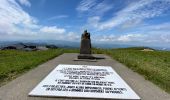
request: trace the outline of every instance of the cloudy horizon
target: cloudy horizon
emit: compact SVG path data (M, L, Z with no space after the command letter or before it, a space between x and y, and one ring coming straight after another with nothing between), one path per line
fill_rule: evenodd
M92 41L96 42L109 43L123 43L133 45L156 45L160 46L162 45L170 47L170 0L108 0L49 0L0 0L0 41L21 40L59 40L76 41L80 41L80 37L83 31L86 29L91 33L91 37Z

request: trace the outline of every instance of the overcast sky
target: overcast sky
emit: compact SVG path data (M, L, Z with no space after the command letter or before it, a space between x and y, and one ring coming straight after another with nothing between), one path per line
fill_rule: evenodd
M0 0L0 40L59 40L76 41L80 41L80 37L84 29L87 29L91 34L91 39L96 42L115 43L138 44L163 45L170 47L170 0Z

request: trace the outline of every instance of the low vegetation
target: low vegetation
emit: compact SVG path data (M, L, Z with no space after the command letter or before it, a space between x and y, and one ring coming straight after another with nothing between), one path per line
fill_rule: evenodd
M76 49L48 49L50 50L42 51L32 51L26 52L28 51L14 50L0 50L0 86L1 86L10 80L15 79L16 77L29 70L44 62L57 56L64 53L77 52L79 51Z
M133 48L115 49L104 50L100 49L94 49L94 52L97 53L103 53L108 55L120 62L124 64L131 69L136 72L137 72L145 77L145 79L152 81L154 83L169 93L170 93L170 51L141 51L145 48L140 47L138 48ZM149 49L148 47L147 49Z
M106 54L110 56L120 62L124 64L131 69L136 72L137 72L145 77L146 79L151 81L169 93L170 93L170 51L155 51L157 50L149 51L141 51L145 48L141 47L140 48L136 47L138 48L134 48L114 49L97 49L93 48L93 53L102 54ZM66 53L76 53L80 51L77 49L48 49L50 50L42 51L30 51L30 52L14 50L8 50L0 51L0 85L1 85L10 80L15 78L25 72L48 60L53 58L61 54ZM146 48L149 49L151 48Z

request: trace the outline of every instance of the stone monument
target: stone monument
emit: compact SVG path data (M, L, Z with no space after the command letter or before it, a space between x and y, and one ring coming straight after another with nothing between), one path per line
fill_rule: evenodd
M90 33L87 32L87 30L85 30L81 37L81 41L80 50L80 54L78 55L78 59L94 59L96 58L92 56L91 53L91 44Z

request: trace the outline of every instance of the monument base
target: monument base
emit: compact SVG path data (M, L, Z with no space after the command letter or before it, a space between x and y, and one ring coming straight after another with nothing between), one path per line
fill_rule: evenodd
M95 57L90 54L79 54L78 57L78 59L95 59Z
M80 59L76 58L72 61L79 61L92 62L97 62L97 60L95 59Z

